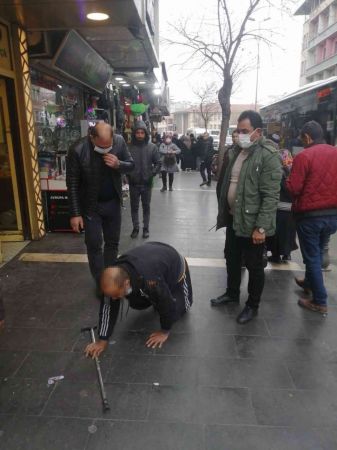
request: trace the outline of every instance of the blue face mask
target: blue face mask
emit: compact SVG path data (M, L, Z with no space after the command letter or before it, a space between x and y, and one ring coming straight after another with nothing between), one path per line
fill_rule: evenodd
M94 147L94 151L95 151L100 154L106 154L110 152L112 148L112 146L111 146L107 148L103 148L96 146Z

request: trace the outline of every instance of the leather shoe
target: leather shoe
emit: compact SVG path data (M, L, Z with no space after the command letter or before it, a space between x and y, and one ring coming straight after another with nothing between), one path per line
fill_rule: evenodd
M246 305L242 311L236 319L237 323L241 324L245 324L250 321L258 314L258 310L254 308L252 308L247 305Z
M210 300L211 306L219 306L224 305L230 303L239 303L239 298L237 297L233 297L229 296L226 292L218 297Z
M298 300L298 305L313 312L317 312L321 314L327 314L327 306L325 305L318 304L310 300L301 298L301 299Z
M145 239L149 238L149 230L144 228L143 231L143 238Z
M137 237L139 233L139 229L135 228L134 228L130 236L133 240L134 239L137 238Z
M307 286L305 282L305 279L300 279L296 277L295 278L295 282L299 287L303 289L305 294L308 295L312 294L311 293L311 289L308 287Z

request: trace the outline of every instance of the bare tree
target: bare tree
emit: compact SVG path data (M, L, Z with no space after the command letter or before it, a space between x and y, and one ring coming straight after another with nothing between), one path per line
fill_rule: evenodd
M193 92L198 99L199 109L203 122L206 132L208 129L208 125L210 121L212 114L214 111L214 103L216 98L217 88L216 84L213 82L211 83L206 83L205 85L196 87L193 89Z
M272 31L260 26L251 27L251 22L258 22L252 17L256 13L260 15L264 8L275 8L277 13L288 12L289 7L294 4L294 0L246 0L247 7L244 13L238 18L235 7L237 1L223 0L213 0L216 7L216 33L210 37L210 32L206 35L202 31L215 24L205 23L205 18L201 19L200 26L190 25L188 20L182 21L176 25L171 25L173 29L181 40L166 39L166 43L182 46L190 50L189 58L199 62L199 68L203 67L208 63L220 73L222 84L218 92L218 98L222 112L220 140L220 148L224 148L231 112L231 105L230 101L234 86L240 76L249 68L240 61L240 51L247 40L258 39L259 44L264 43L268 45L274 45L270 38Z

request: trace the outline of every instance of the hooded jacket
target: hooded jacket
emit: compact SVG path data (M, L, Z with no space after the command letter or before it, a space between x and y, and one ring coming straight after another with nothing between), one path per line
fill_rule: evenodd
M255 228L264 228L266 232L266 236L271 236L275 234L276 224L276 213L279 200L280 187L282 176L281 163L278 152L269 140L262 137L251 146L249 150L249 155L243 163L238 183L235 204L235 209L233 217L233 226L236 236L250 238ZM228 226L231 222L228 202L227 197L230 183L232 168L242 148L236 146L228 153L228 163L220 190L219 209L217 224L217 229Z
M145 122L137 122L133 130L132 137L132 141L129 147L130 153L135 163L133 171L128 174L129 185L146 185L150 186L152 183L152 179L156 174L160 172L161 163L157 145L149 142L149 134ZM140 129L145 130L145 140L141 142L136 139L135 132Z

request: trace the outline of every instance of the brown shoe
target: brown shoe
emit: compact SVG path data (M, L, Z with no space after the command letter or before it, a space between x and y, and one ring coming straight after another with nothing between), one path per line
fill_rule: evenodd
M295 276L295 281L298 286L303 289L305 294L308 295L312 294L311 293L311 289L306 286L305 283L305 279L300 279L296 277Z
M311 311L316 312L323 314L327 314L327 306L323 305L316 304L316 303L310 300L301 298L301 299L298 300L298 305L302 307Z

